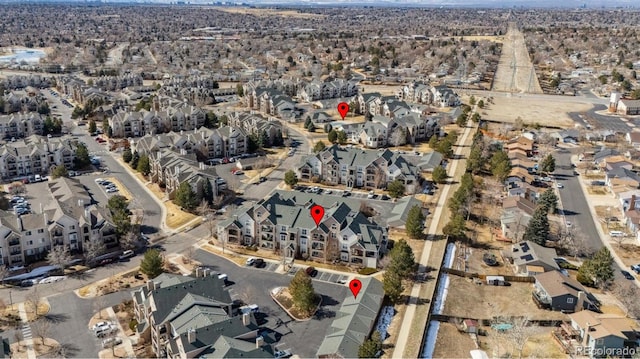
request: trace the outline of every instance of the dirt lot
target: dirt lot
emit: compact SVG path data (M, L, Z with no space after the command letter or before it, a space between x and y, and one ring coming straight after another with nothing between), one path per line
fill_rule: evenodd
M538 309L532 299L532 283L512 283L511 287L481 285L475 284L469 279L451 275L449 289L446 302L442 314L479 319L489 319L499 314L506 316L519 316L526 315L533 319L546 320L566 320L567 316L561 313Z
M580 103L571 103L564 101L555 101L549 98L539 99L532 98L525 96L514 95L510 97L495 96L493 100L493 103L481 110L482 117L489 120L510 123L514 123L519 116L526 123L532 124L537 123L544 126L572 127L574 123L567 114L569 112L579 112L588 111L593 105Z
M464 36L461 38L465 41L489 41L499 43L503 43L505 39L505 37L503 36Z
M469 334L459 332L455 325L452 323L440 323L433 355L433 358L466 358L470 356L469 352L472 350L477 349ZM479 337L481 341L487 337Z
M542 91L537 76L534 71L533 66L524 39L524 35L514 26L510 25L503 42L503 48L494 80L493 89L495 91L542 93Z

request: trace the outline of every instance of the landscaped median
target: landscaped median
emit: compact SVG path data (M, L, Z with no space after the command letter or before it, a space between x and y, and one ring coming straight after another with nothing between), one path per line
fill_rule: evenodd
M284 287L278 287L271 290L270 294L274 301L293 319L297 321L307 321L311 320L314 315L319 308L322 303L322 297L317 294L316 298L317 305L310 311L303 311L297 308L290 293L288 288Z

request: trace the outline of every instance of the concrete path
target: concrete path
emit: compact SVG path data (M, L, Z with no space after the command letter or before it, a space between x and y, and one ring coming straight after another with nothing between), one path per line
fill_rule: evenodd
M405 312L393 353L392 358L403 358L408 341L417 306L417 302L421 288L422 283L416 282L411 291L411 298ZM445 185L439 198L428 231L429 236L436 234L446 203L449 197L449 192L454 185L448 184ZM425 273L429 264L429 260L433 243L431 240L426 240L423 249L419 262L418 274ZM453 177L457 170L459 163L466 164L466 160L454 160L451 164L448 174ZM464 144L474 127L466 127L459 143ZM460 158L465 147L458 146L455 153ZM440 266L439 262L436 266Z
M131 340L123 334L125 333L112 307L109 307L106 309L109 316L110 320L118 326L118 334L122 336L123 341L122 345L126 352L129 358L135 358L135 352L134 352Z
M36 353L34 349L33 337L26 312L25 306L23 302L18 305L19 310L19 314L22 322L20 329L22 333L23 339L27 347L27 359L36 359Z

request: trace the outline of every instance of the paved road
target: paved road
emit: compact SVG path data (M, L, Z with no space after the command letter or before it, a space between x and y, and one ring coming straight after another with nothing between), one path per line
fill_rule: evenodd
M194 258L218 272L228 274L231 285L229 289L233 299L238 299L249 304L257 304L266 316L258 315L260 325L279 333L276 337L281 337L278 344L278 349L290 349L295 354L303 358L310 358L314 357L332 322L339 308L349 292L347 286L334 284L319 280L314 280L313 285L317 293L323 295L322 316L306 322L294 322L288 316L270 297L269 292L272 288L288 285L292 277L285 274L277 274L268 270L239 267L235 264L225 259L204 251L199 250L194 253ZM282 319L285 325L277 326L277 320Z
M110 169L110 176L116 177L131 193L136 195L129 208L140 208L144 210L143 227L145 233L154 233L160 230L162 218L162 211L159 205L135 178L117 161L111 156L119 156L119 153L109 152L107 146L96 142L94 138L89 135L86 126L80 126L73 129L73 133L78 139L86 144L90 152L100 157L103 165Z
M125 300L131 299L131 295L129 291L114 293L102 297L89 299L81 299L71 292L48 298L50 304L52 309L47 317L55 323L48 336L56 340L68 350L68 357L85 358L96 358L98 353L101 349L101 340L94 336L88 327L90 318L100 309L115 305Z
M607 105L596 105L590 110L583 115L582 113L569 113L568 115L577 123L586 128L590 126L595 129L607 129L619 133L626 133L632 130L634 126L640 125L637 120L623 121L619 116L613 115L603 115L596 112L607 110Z

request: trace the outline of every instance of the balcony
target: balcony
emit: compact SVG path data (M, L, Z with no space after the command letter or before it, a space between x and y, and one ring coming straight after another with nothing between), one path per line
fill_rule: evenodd
M273 241L274 239L274 238L273 234L267 233L263 233L261 236L261 240L264 241Z
M319 258L320 259L324 258L324 252L318 251L311 251L311 257L315 258Z
M8 244L10 247L13 246L19 246L20 244L20 240L19 238L15 238L10 240L9 240Z
M532 293L532 298L535 304L541 309L550 309L551 307L551 300L550 298L535 291L533 292Z
M351 256L363 257L364 256L364 252L360 250L351 250L350 253Z

